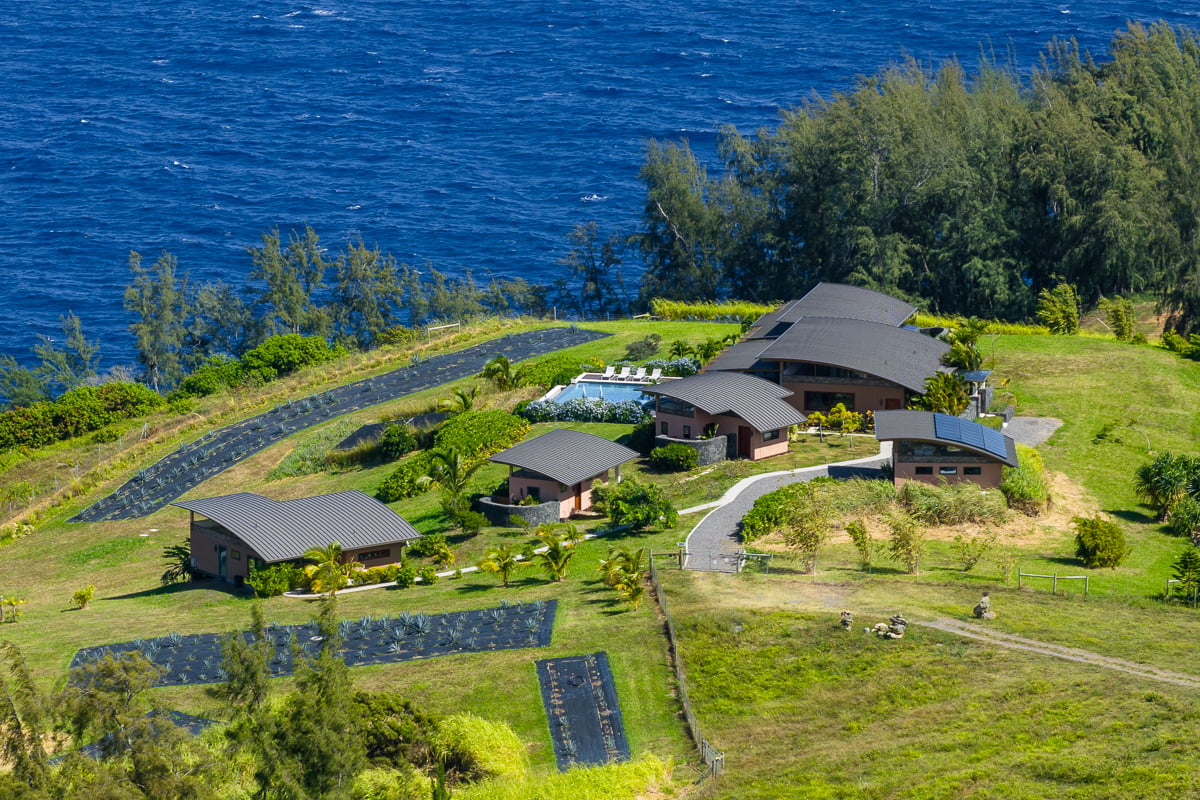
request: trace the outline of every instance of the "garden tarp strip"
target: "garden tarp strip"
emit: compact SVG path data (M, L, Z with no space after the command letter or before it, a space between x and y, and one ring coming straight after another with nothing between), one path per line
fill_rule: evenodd
M536 667L559 770L565 771L574 766L599 765L629 759L630 754L614 684L606 653L602 652L588 655L541 660L536 662Z
M384 374L280 404L269 411L206 434L136 474L127 483L71 518L70 522L93 522L144 517L162 508L199 484L296 432L333 418L480 373L488 361L502 354L514 362L596 340L610 335L571 326L510 334L464 350L438 355Z

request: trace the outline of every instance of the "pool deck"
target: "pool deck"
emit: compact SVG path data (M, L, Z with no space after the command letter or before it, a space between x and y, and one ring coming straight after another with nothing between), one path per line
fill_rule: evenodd
M615 375L606 376L602 373L583 373L571 380L570 385L573 386L581 383L625 387L631 388L651 385L671 380L678 380L681 378L670 376L662 376L655 380L649 380L648 376L637 378L632 376L622 379ZM553 402L568 386L561 385L552 387L545 395L537 399L542 402Z

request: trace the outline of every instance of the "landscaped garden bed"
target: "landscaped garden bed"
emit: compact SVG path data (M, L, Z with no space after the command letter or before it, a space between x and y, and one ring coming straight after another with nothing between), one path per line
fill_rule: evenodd
M555 599L522 604L502 604L498 607L440 614L402 614L395 617L367 617L340 621L341 656L349 667L424 659L453 653L478 652L549 646L556 608ZM80 649L71 662L72 669L110 654L117 657L138 651L164 670L156 685L169 686L223 682L227 679L222 667L222 644L229 634L202 634L184 635L173 633L166 636ZM316 622L297 625L267 625L265 632L275 647L270 662L271 676L278 677L293 674L297 650L304 656L315 657L322 641Z
M615 761L626 761L630 757L614 683L605 652L580 656L541 660L536 665L544 704L553 740L558 767L562 772L575 766L600 765Z

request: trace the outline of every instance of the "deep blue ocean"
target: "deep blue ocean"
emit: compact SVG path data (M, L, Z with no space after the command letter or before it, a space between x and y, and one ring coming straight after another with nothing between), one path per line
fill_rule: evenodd
M747 131L776 124L779 109L854 86L854 79L907 56L935 65L954 56L971 68L984 47L1027 71L1049 39L1073 37L1098 56L1128 19L1200 25L1200 11L1157 0L882 2L795 0L607 0L432 2L412 0L225 0L219 3L176 0L14 0L0 9L0 349L26 361L38 334L56 335L59 314L75 310L89 336L102 339L106 365L133 360L122 296L131 249L151 260L168 249L192 278L242 284L250 264L246 251L265 229L312 225L333 250L358 237L411 264L548 281L558 275L569 229L594 219L605 234L636 229L643 199L637 176L646 140L685 137L702 157L713 158L716 129L726 123Z

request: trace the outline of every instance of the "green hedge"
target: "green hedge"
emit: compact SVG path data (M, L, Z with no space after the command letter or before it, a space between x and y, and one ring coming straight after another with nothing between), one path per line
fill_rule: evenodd
M405 460L381 483L376 492L376 498L383 502L388 503L416 496L427 491L428 487L420 484L419 479L428 474L432 462L428 452L423 451Z

